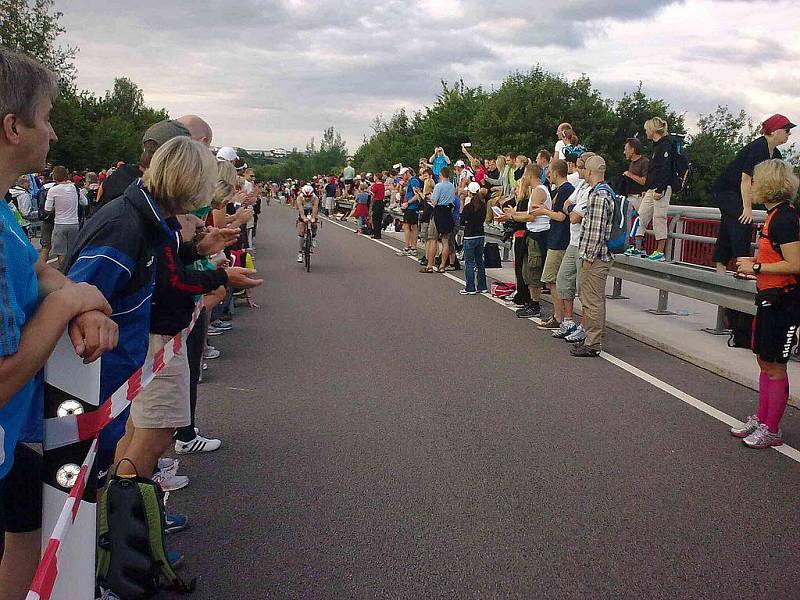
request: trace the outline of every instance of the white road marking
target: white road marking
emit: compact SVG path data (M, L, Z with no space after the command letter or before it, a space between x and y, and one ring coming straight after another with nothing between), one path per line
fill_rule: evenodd
M741 421L679 389L609 353L604 350L599 356L610 363L681 401L731 427L743 425ZM771 448L796 462L800 463L800 450L785 444ZM516 310L517 307L489 294L477 294L493 301L510 310ZM397 249L390 245L367 236L361 236L388 248L397 253ZM464 286L466 282L446 271L444 276ZM542 321L537 318L528 318L535 323L541 325ZM350 231L355 231L341 224L331 221L335 224ZM410 259L416 261L414 257L409 256Z

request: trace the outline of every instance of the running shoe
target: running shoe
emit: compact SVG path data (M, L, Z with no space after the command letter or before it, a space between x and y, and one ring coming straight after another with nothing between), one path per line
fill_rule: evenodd
M742 425L733 427L730 430L731 435L738 438L745 438L755 432L759 428L760 423L756 415L750 415Z
M179 466L180 460L169 457L163 457L158 459L158 470L169 475L174 475L177 471Z
M587 336L586 330L581 325L575 327L573 332L563 338L568 342L573 343L582 342Z
M647 257L647 252L640 250L633 246L631 246L625 250L623 254L630 257Z
M565 338L575 331L578 326L574 321L564 319L562 322L560 328L552 333L553 338L561 339Z
M221 335L225 332L221 329L215 328L216 327L209 326L207 330L207 335L212 337Z
M224 331L230 330L233 328L233 324L229 321L223 321L219 319L210 323L210 327Z
M221 357L221 352L215 348L209 347L204 351L203 357L206 359L215 359Z
M180 568L183 564L184 556L178 552L173 550L166 550L166 556L169 563L174 569Z
M301 251L298 255L297 261L298 263L302 263L304 259L304 256L302 252Z
M488 289L478 289L476 293L479 294L486 294L490 293L490 290Z
M666 258L664 252L654 251L653 253L647 256L647 260L658 262L665 262Z
M212 438L208 438L196 433L195 438L187 442L179 440L175 440L175 452L180 455L195 454L206 452L212 452L217 450L221 447L222 443L221 439Z
M464 289L460 289L459 292L459 294L464 295L475 295L479 292L475 291L471 291Z
M757 428L754 432L743 439L743 443L750 448L761 449L773 446L778 446L783 444L782 433L780 430L778 432L774 433L770 431L766 424L759 424Z
M599 356L600 352L599 350L592 349L586 346L582 343L576 343L572 345L570 350L570 354L575 357L595 357Z
M539 317L541 314L541 307L533 304L529 304L529 305L523 308L516 311L516 316L519 318L526 318Z
M319 243L317 239L313 237L312 242L312 248L316 248L315 249L319 247Z
M169 474L159 470L152 478L153 482L159 485L164 492L173 492L185 488L189 483L189 477L173 474Z
M188 527L188 517L180 513L166 513L166 526L164 531L168 534L180 532Z

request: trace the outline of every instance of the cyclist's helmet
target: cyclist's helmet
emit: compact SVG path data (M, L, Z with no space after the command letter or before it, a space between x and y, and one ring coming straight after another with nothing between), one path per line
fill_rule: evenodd
M302 191L304 195L309 196L313 193L314 189L311 185L307 185L303 186Z

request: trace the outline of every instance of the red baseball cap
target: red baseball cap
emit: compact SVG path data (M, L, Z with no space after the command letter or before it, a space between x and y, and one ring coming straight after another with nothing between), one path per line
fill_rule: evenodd
M763 122L761 128L762 134L770 134L780 129L790 129L796 126L785 116L780 114L774 114Z

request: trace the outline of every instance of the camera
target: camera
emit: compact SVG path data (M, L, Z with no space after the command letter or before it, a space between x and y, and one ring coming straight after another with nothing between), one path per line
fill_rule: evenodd
M398 169L402 168L402 164L400 163L398 163L393 165L393 169Z
M470 148L472 146L471 142L467 142L462 144L462 146L466 148Z

